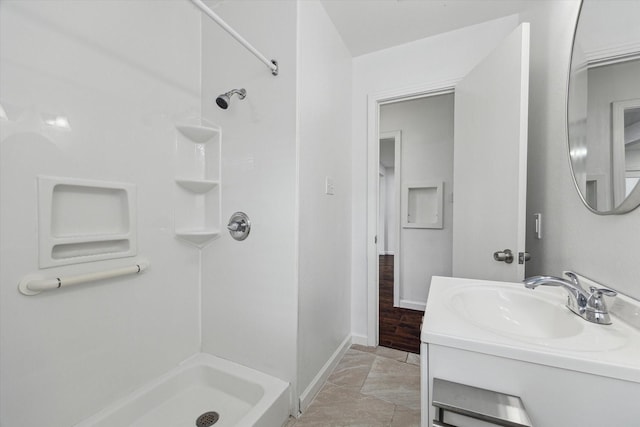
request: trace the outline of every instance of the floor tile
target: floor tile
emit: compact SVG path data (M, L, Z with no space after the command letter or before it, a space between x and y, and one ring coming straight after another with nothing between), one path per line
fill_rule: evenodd
M361 389L361 393L371 396L376 397L382 400L411 409L416 410L420 410L420 370L418 366L404 363L378 356L375 359L368 376Z
M406 363L420 366L420 355L418 354L412 353L408 353L408 357L407 358Z
M295 426L297 421L296 418L292 417L290 417L287 423L285 423L283 427L293 427Z
M394 349L381 346L376 348L375 353L376 355L392 359L401 362L406 362L408 353L404 351Z
M414 410L408 409L398 406L397 405L395 410L390 427L420 427L421 419L421 414L420 410Z
M349 349L345 354L332 373L329 377L327 381L336 385L349 387L359 389L364 383L376 357L374 354Z
M367 396L347 388L328 383L323 387L307 410L296 422L295 427L325 426L340 427L354 427L358 426L365 427L390 426L395 410L394 405L371 396Z
M375 353L377 348L378 347L372 347L356 344L352 344L350 348L354 350L371 353Z

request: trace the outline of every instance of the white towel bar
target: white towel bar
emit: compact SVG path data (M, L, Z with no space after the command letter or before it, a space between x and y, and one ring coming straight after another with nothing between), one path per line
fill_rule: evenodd
M143 271L149 267L149 261L140 261L135 265L99 272L67 277L59 277L48 279L43 279L32 276L26 276L20 282L18 287L21 293L29 296L38 294L42 292L80 284L132 274L137 274Z

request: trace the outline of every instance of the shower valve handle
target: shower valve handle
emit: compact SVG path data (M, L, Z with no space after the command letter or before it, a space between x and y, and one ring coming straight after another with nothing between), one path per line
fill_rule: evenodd
M228 230L233 231L238 231L242 228L243 228L241 223L237 222L234 222L227 225Z
M245 213L241 212L235 212L231 217L228 223L227 228L230 233L232 238L240 241L246 239L249 234L251 227L251 223L248 217Z

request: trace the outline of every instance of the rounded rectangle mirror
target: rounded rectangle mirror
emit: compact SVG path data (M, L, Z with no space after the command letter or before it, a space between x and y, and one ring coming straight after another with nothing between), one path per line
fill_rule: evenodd
M640 1L616 0L582 0L574 38L569 79L567 111L569 155L574 182L582 201L592 212L600 214L619 214L628 212L640 205L640 113L640 10Z

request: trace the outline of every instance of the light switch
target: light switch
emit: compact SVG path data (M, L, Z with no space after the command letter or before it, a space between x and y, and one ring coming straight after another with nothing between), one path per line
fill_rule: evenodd
M325 180L325 194L328 195L333 195L335 194L335 190L334 181L332 177L327 176Z

